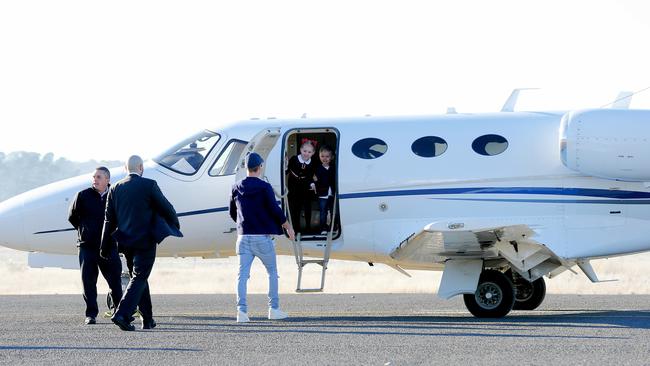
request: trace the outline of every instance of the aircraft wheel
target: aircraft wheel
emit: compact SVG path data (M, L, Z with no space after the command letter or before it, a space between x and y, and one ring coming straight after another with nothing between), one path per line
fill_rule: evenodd
M515 288L516 290L515 301L513 309L518 310L534 310L542 303L545 297L546 289L544 278L542 277L532 282L530 282L522 278L519 278L514 281Z
M109 309L114 309L113 302L110 291L107 295L106 303L108 308Z
M494 270L485 270L481 274L477 288L474 294L464 294L464 302L467 308L475 317L482 318L498 318L503 317L508 314L513 307L515 299L515 291L512 282L504 273Z

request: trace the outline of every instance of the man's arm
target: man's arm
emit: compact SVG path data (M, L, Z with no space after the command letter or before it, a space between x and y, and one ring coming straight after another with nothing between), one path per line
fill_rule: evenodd
M286 218L282 210L277 203L273 189L269 184L266 188L264 204L276 222L280 223L280 224L285 222Z
M266 200L266 205L270 212L277 222L279 222L284 229L286 230L290 240L295 240L295 235L294 230L279 206L276 201L272 186L268 185L268 187L265 202Z
M238 215L236 203L235 199L234 190L231 193L229 209L230 218L231 217L233 221L237 222L237 215Z
M68 220L72 225L77 230L80 224L80 215L79 211L78 204L80 193L79 191L75 196L69 208L68 215Z
M163 194L156 182L154 180L152 190L152 201L153 205L156 210L162 217L166 219L168 223L172 224L178 229L180 229L180 225L178 217L176 212L173 206L166 198Z
M111 236L111 235L117 226L115 211L115 207L113 195L113 189L111 188L108 193L106 206L105 213L105 218L102 233L100 247L100 256L103 258L109 258L111 250L115 244Z
M295 233L292 227L288 221L289 220L284 220L286 221L282 224L282 228L284 228L285 229L290 240L293 241L295 240Z

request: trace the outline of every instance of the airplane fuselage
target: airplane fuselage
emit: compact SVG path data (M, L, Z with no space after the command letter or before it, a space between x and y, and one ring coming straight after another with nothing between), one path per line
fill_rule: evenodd
M467 229L525 224L536 232L535 238L560 257L567 259L604 257L650 250L650 189L642 182L627 182L589 176L568 168L562 163L560 129L563 112L515 112L487 114L455 114L427 117L369 117L350 119L312 119L239 121L217 130L218 140L194 175L182 174L154 162L147 163L144 175L156 180L179 214L184 238L169 238L159 248L159 256L196 256L209 258L234 255L235 225L228 213L230 190L236 179L234 174L215 176L209 173L224 148L232 139L249 142L260 130L277 127L281 134L266 157L265 176L279 194L285 190L283 176L285 158L296 153L289 150L288 137L296 133L331 133L337 137L336 156L341 233L333 242L332 258L396 264L406 268L441 269L444 262L398 263L389 255L400 243L429 224L444 229L461 227ZM64 254L76 254L75 233L67 222L67 209L75 193L90 185L89 174L45 186L5 201L0 208L0 245L28 251ZM424 137L437 137L445 141L444 151L437 156L425 157L414 153L414 141ZM385 143L383 154L376 158L360 158L353 153L354 144L366 138L375 138ZM477 137L495 134L505 139L505 150L492 156L475 145ZM306 255L321 253L323 240L304 241ZM280 254L291 254L290 241L280 238L278 248ZM114 168L112 180L116 181L124 175L121 168ZM504 142L496 141L497 149L503 148Z

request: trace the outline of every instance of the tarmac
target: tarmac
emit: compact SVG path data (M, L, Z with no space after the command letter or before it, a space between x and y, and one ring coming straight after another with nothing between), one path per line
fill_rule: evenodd
M98 318L98 325L84 326L83 301L80 295L0 296L0 364L107 364L160 365L209 364L246 365L269 364L358 364L369 365L468 364L495 365L526 364L548 365L603 364L648 365L650 358L650 296L630 295L549 295L538 311L514 311L502 319L476 319L467 312L460 296L449 301L439 299L433 294L282 294L281 306L292 317L282 321L266 320L266 296L250 294L249 303L250 324L235 323L235 295L153 295L155 317L159 326L152 330L121 331L107 319Z

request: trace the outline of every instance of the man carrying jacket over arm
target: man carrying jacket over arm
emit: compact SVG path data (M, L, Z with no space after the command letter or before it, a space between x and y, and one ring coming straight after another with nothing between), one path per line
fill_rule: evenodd
M156 254L156 244L154 229L159 215L166 222L178 229L180 225L175 210L169 201L165 198L157 184L154 180L141 177L144 170L142 158L134 154L128 160L126 166L128 175L110 188L108 196L100 252L102 256L108 255L115 246L112 239L116 242L119 249L125 256L131 277L130 281L114 315L111 319L120 329L128 331L134 330L131 317L137 306L142 314L142 329L151 329L157 326L153 318L151 300L148 282L148 278L152 270Z

